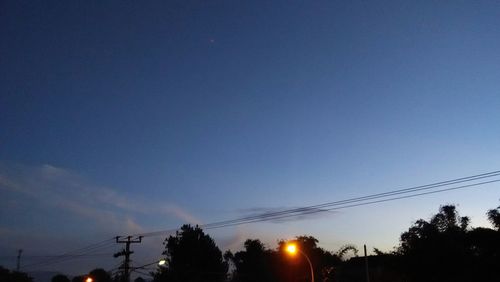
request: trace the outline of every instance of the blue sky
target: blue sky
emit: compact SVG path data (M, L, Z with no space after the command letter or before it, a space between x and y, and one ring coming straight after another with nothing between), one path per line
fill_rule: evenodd
M3 1L0 5L0 224L2 253L11 253L20 247L41 254L61 252L115 235L179 227L183 222L204 223L242 216L260 210L300 207L500 169L500 52L500 4L495 1L255 1L207 1L109 2ZM462 214L471 216L473 225L487 225L483 213L499 205L499 184L492 184L476 189L464 190L383 204L349 209L305 220L260 224L210 231L223 248L238 248L246 237L262 238L273 248L275 240L303 234L317 236L324 247L333 250L345 243L364 244L387 250L398 244L398 237L414 220L431 216L441 204L456 203ZM142 259L148 260L163 247L157 241L145 244ZM70 271L86 271L89 265L84 263ZM68 268L52 264L48 269Z

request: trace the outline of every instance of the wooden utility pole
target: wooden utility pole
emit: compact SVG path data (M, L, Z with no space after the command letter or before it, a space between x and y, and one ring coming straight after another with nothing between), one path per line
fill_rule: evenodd
M137 237L127 236L126 237L122 236L117 236L116 238L116 242L118 243L122 243L126 244L125 249L118 253L114 254L114 257L124 256L124 261L122 265L118 268L123 270L123 277L125 282L129 282L130 280L130 256L133 252L134 251L130 251L130 244L133 243L141 243L142 239L142 236Z

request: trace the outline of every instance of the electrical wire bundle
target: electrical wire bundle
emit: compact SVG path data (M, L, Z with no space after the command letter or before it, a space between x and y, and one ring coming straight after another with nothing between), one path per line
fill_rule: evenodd
M342 200L329 202L320 204L269 212L199 225L203 229L214 229L245 224L270 221L293 217L338 210L342 209L374 204L439 193L449 191L481 186L497 182L500 182L500 178L494 178L500 175L500 171L494 171L485 173L413 187L395 190ZM111 238L56 256L51 256L40 261L22 267L26 269L30 269L63 262L75 259L98 255L95 251L101 251L112 246L116 243L115 238ZM174 234L179 229L167 229L162 230L132 235L133 236L151 237Z

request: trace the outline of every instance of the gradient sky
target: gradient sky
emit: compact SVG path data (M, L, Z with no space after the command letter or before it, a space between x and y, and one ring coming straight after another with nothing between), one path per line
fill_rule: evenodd
M0 1L0 237L0 253L14 257L18 248L25 249L25 256L57 254L114 236L180 227L181 223L207 223L265 211L323 203L481 173L500 169L500 2L492 1L140 1ZM492 184L481 187L368 206L352 208L307 219L255 224L209 231L222 249L238 250L246 238L260 238L274 249L276 240L305 234L317 237L322 247L333 251L347 242L390 251L398 242L399 235L417 219L430 217L443 204L457 204L461 214L471 216L473 226L488 226L484 212L499 205L500 184ZM42 269L84 273L96 266L111 268L120 261L112 258L47 266ZM134 246L136 264L154 261L162 252L161 237ZM13 268L16 260L4 257L0 264ZM113 253L119 246L103 251Z

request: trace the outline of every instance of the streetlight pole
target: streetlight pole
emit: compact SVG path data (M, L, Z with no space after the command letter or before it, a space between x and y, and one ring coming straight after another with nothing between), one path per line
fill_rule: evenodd
M312 264L312 263L309 258L303 251L298 248L297 248L296 244L292 243L289 243L285 248L287 252L293 255L294 254L298 252L305 257L308 263L310 268L311 278L311 282L314 282L314 270Z
M304 252L299 249L298 251L305 257L308 262L310 268L311 278L311 282L314 282L315 281L314 276L314 272L312 264L309 258Z

